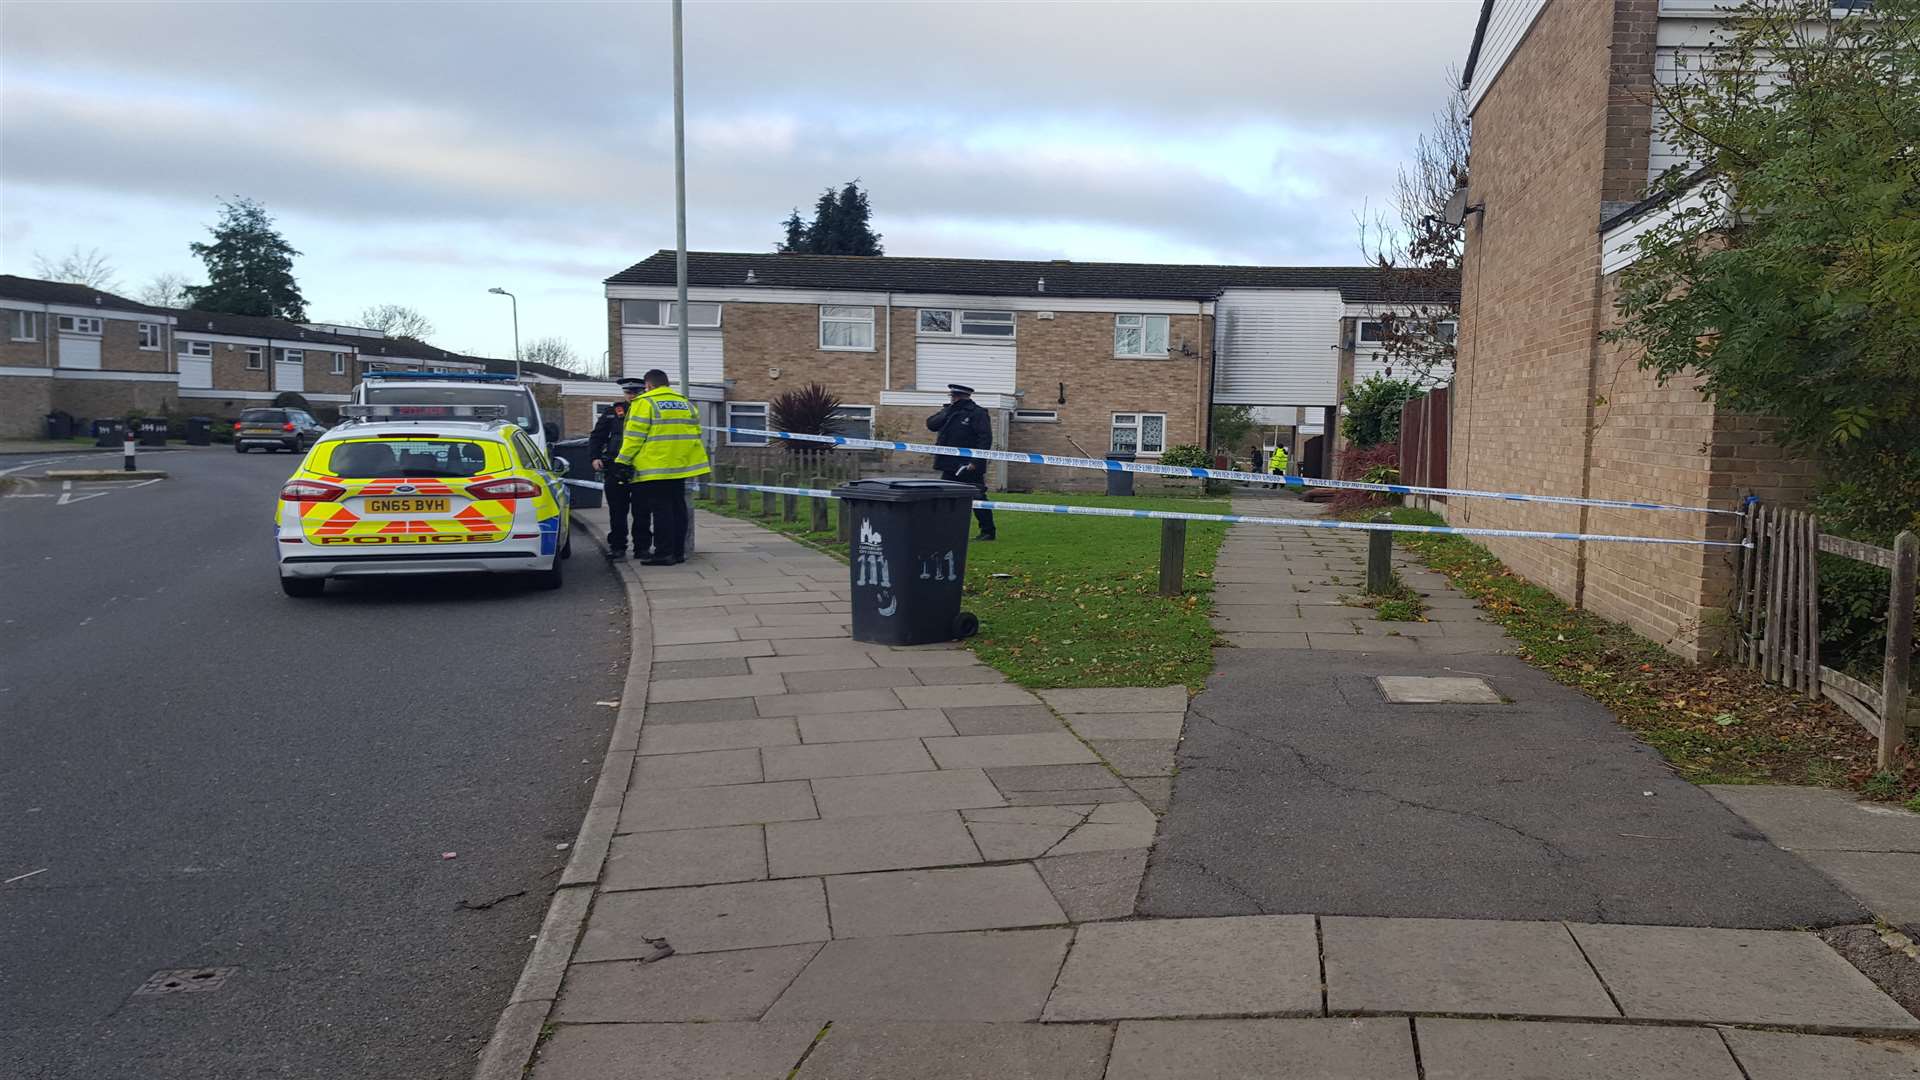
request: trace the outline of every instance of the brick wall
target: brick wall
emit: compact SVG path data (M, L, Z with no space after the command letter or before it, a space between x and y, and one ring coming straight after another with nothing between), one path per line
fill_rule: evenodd
M33 315L37 325L36 340L13 342L4 320L0 317L0 366L15 367L49 367L48 321L50 317L44 312L35 311Z
M1652 120L1651 96L1653 87L1660 0L1612 0L1613 17L1602 199L1626 203L1641 199L1646 192Z
M304 366L305 394L345 394L350 391L354 380L350 373L356 370L355 354L341 354L311 350L306 350ZM345 366L341 374L332 374L335 358L344 358Z
M271 373L272 357L266 347L259 345L261 369L255 370L248 369L248 346L229 342L213 342L213 388L221 390L265 391L271 389Z
M0 376L0 438L38 438L44 435L44 416L53 409L51 377L31 376Z
M103 320L103 331L101 339L101 370L153 372L166 372L172 370L172 363L167 351L171 339L165 324L161 324L161 336L158 348L141 350L139 343L138 321L108 318Z
M76 417L90 419L121 416L137 411L145 415L176 415L199 414L196 409L183 409L174 383L168 382L103 379L56 379L52 380L52 408L70 413Z

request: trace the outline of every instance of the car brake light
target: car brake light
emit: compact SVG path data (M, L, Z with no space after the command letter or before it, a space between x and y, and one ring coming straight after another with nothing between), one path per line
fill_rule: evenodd
M233 424L233 430L237 431L241 430L243 426L242 422L236 420Z
M514 478L503 478L495 480L469 484L465 490L469 498L489 500L531 498L539 495L539 488L531 482L524 479Z
M282 486L280 498L285 501L306 502L333 502L345 493L345 488L339 485L312 480L291 480Z
M291 432L295 430L295 425L291 422L285 422L282 427L283 431Z

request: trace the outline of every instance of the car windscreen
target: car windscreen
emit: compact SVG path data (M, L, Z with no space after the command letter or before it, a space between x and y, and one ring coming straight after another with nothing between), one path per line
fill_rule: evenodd
M242 423L267 424L280 425L289 419L284 410L274 409L248 409L242 411L239 418Z
M365 391L365 403L392 405L468 405L503 406L508 410L505 420L532 434L538 434L539 428L534 419L531 394L522 388L475 385L437 385L433 386L368 386Z
M326 469L330 474L343 479L362 479L408 477L465 477L477 475L486 470L486 454L482 444L461 440L384 438L376 440L343 442L333 449Z

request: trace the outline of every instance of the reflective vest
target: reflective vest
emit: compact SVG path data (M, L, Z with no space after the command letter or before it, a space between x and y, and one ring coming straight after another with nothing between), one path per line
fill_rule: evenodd
M1269 463L1269 471L1284 473L1288 465L1289 458L1285 447L1277 446L1271 456Z
M633 469L632 482L689 478L708 474L711 468L701 434L697 408L686 398L667 387L658 387L643 394L631 403L617 460Z

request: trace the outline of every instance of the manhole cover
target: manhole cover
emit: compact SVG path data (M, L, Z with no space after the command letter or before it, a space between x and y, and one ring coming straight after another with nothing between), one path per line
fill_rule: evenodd
M1504 701L1484 679L1463 677L1380 676L1375 680L1388 703L1498 704Z
M233 966L162 970L155 972L134 992L134 996L149 996L179 993L205 992L220 989L239 969Z

